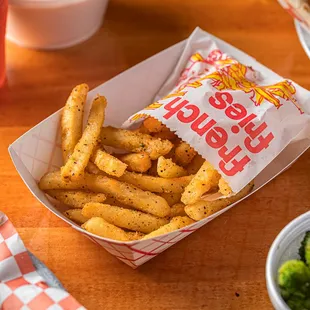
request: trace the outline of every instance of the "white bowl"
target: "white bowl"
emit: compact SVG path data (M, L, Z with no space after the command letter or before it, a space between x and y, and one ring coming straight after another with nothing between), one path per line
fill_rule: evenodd
M41 49L57 49L72 46L86 40L94 34L102 24L103 16L107 6L108 0L9 0L9 5L7 27L7 39L21 46L30 48Z
M288 260L293 259L299 259L298 251L302 240L303 240L306 231L310 230L310 211L295 219L286 226L284 228L276 238L273 243L269 251L266 264L266 276L267 288L270 299L273 305L276 310L288 310L290 309L282 298L280 292L279 287L277 283L277 272L282 263Z

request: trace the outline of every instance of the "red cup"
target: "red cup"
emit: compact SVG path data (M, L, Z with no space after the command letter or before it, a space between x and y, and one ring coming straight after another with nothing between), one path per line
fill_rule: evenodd
M2 86L5 80L5 38L6 24L8 5L8 0L0 0L0 87Z

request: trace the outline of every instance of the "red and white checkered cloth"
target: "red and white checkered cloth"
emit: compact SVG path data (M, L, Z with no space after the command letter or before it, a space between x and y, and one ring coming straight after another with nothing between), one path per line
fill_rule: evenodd
M28 310L60 310L65 309L70 310L85 309L68 293L61 289L49 287L41 276L37 272L25 247L21 239L13 225L4 214L0 212L0 309L7 310L13 310L17 309Z

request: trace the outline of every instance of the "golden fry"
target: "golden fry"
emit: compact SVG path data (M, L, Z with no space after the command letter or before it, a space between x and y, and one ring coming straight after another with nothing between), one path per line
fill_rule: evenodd
M46 193L50 196L59 201L73 208L83 208L86 203L91 202L104 202L106 199L106 195L102 193L85 192L81 191L77 191L59 190L55 189L57 190L47 190Z
M209 162L205 161L205 162L191 181L185 189L184 193L182 194L181 201L185 204L192 204L198 201L202 195L217 185L220 178L219 174L213 167Z
M87 167L86 166L86 171L93 174L101 174L102 172L95 164L90 161L89 160Z
M186 168L188 174L196 174L199 170L205 161L205 159L201 156L198 153L189 164Z
M225 196L227 196L231 194L232 194L232 190L227 182L222 178L221 177L218 184L219 188L219 192Z
M85 169L89 161L89 159L96 145L104 119L105 109L107 103L105 97L101 96L97 96L93 101L91 110L89 116L87 125L83 133L81 138L74 148L74 151L66 163L61 169L61 174L64 179L69 180L76 180L83 175Z
M102 175L97 175L85 173L85 176L76 181L66 182L62 179L59 171L49 173L43 176L39 183L40 190L57 189L85 189L96 192L102 192L108 196L113 197L119 201L134 208L154 215L160 217L164 217L170 214L170 208L165 199L150 192L142 190L129 184L118 181Z
M105 145L123 149L136 153L146 152L152 160L156 159L160 156L168 153L174 145L168 140L163 140L154 138L148 134L144 134L123 129L119 129L109 126L107 127L103 127L101 131L101 139L103 144Z
M168 221L164 218L159 218L149 214L144 213L139 211L121 208L121 207L98 203L89 203L84 206L82 212L83 216L88 218L95 217L100 217L110 223L119 227L134 231L138 231L144 233L149 233L168 223Z
M98 217L94 217L85 222L82 226L82 228L89 232L105 238L122 241L130 241L129 237L126 232L122 229L114 225L107 222L102 218Z
M75 87L72 91L70 95L62 112L61 123L62 152L64 162L66 163L68 159L73 152L75 147L82 135L82 129L84 106L89 88L87 84L82 84Z
M119 179L120 180L136 186L143 190L158 193L182 193L187 185L189 184L193 176L183 176L185 177L167 179L159 177L155 177L148 175L140 174L126 171Z
M163 131L156 133L155 133L151 135L155 138L159 138L163 140L169 140L171 141L176 139L177 138L176 134L175 134L171 131Z
M160 193L159 195L165 199L169 205L170 207L179 202L180 202L181 196L183 194L179 193Z
M179 216L171 219L171 221L167 224L152 232L146 235L141 239L143 240L148 239L159 236L164 234L169 233L189 225L190 225L195 222L186 216Z
M179 166L176 164L170 159L166 159L166 158L162 156L158 158L157 168L157 172L160 177L167 178L176 178L181 177L187 175L187 172L183 167Z
M231 204L239 200L244 197L253 189L254 183L255 182L251 182L238 193L236 195L226 198L224 198L212 201L208 201L200 200L196 203L185 206L185 211L188 216L193 219L197 221L210 216L211 215L217 212Z
M147 117L143 122L143 126L151 133L158 133L164 131L168 131L169 129L163 124L158 120L152 117Z
M91 159L96 166L101 170L110 175L118 177L122 175L126 169L127 165L117 158L101 149L98 147L96 147L91 157Z
M118 156L119 159L127 165L127 170L130 171L138 172L142 173L145 172L151 168L152 163L150 158L148 154L144 153L129 153L131 154L126 154Z
M185 209L184 211L185 205L182 203L178 203L174 204L171 208L170 218L171 216L172 218L178 216L186 216Z
M89 219L82 215L82 210L80 209L71 209L64 212L64 215L70 219L71 220L79 224L83 224Z
M184 167L188 165L190 163L197 153L190 145L185 142L182 141L181 143L176 146L175 151L175 155L174 160L175 158L176 163Z

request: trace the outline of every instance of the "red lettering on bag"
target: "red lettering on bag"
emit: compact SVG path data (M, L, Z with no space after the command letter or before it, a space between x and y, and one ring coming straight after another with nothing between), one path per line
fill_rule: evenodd
M254 146L252 145L254 140L253 140L249 137L246 138L244 142L244 143L246 147L250 152L255 154L260 152L264 149L266 149L268 148L271 141L273 140L274 136L272 133L269 133L266 137L260 136L258 138L259 143L258 143Z
M164 105L164 109L170 111L163 116L165 119L169 119L170 118L176 113L190 101L186 100L183 100L179 103L177 104L178 101L183 98L178 97L176 98L175 98L166 104Z
M214 127L208 131L205 137L205 139L207 143L210 147L215 148L215 149L220 148L227 142L228 136L226 130L221 127L215 126L217 127Z
M233 102L233 98L231 94L227 92L216 92L215 95L215 99L212 95L209 99L209 102L214 108L219 109L225 109L227 105L227 103L230 104Z
M247 155L242 158L242 159L238 161L235 159L228 163L223 162L225 161L220 161L219 166L219 167L224 174L228 176L233 176L239 172L241 172L244 168L251 160ZM226 168L226 165L230 164L231 162L232 166L230 169Z
M188 123L193 122L198 116L200 112L200 110L197 106L193 105L190 104L190 105L185 106L184 109L190 110L192 111L190 115L186 116L183 115L186 114L182 111L180 111L177 113L177 117L181 122Z
M197 134L201 136L205 134L210 128L216 124L216 123L217 122L212 119L203 126L200 129L199 127L209 116L208 114L204 113L198 117L191 125L191 129L197 133Z
M245 108L245 107L238 103L233 103L225 110L225 114L231 119L235 120L239 120L243 118L247 115L247 111Z

